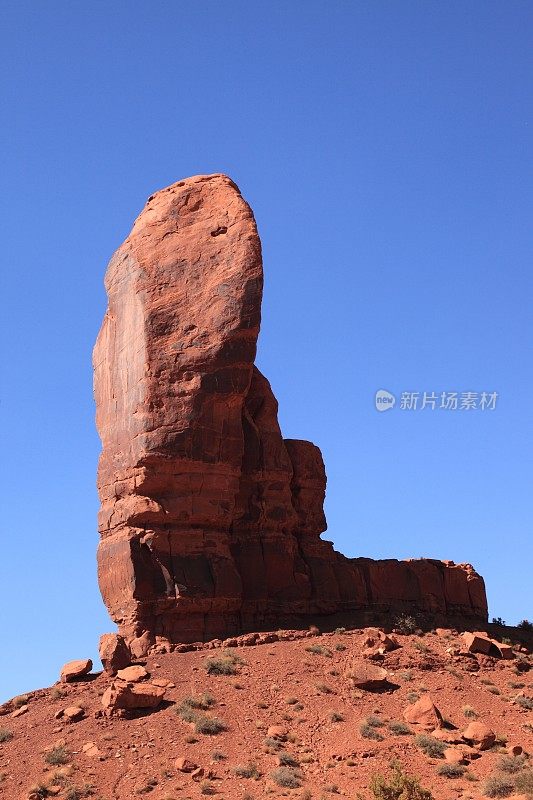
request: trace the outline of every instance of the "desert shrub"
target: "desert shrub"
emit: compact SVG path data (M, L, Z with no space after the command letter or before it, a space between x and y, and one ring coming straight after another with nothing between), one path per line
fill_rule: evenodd
M215 717L210 717L203 715L199 715L194 721L195 725L194 732L206 735L215 735L228 729L226 725L222 720Z
M414 692L409 692L406 696L407 701L411 704L413 704L418 700L420 696L417 692L413 691Z
M305 651L311 653L315 655L322 655L327 657L331 657L332 655L331 651L327 648L322 645L315 644L305 646Z
M320 693L327 694L334 694L334 690L331 687L324 683L318 683L317 685L316 683L316 688Z
M513 774L518 772L523 769L526 764L526 759L525 755L512 756L508 755L504 755L499 759L497 767L503 772Z
M533 701L531 698L523 696L518 696L514 698L514 702L522 708L529 710L533 710Z
M239 777L250 779L257 779L261 776L257 766L254 762L248 762L247 764L241 765L236 766L233 770L234 774Z
M71 787L67 792L65 800L83 800L83 798L94 796L96 793L94 786L89 784L87 784L81 788L75 787Z
M346 650L347 649L346 645L345 645L341 643L337 643L335 646L335 650L341 652Z
M533 794L533 769L525 770L516 776L515 781L515 788L517 793Z
M512 778L505 776L494 776L487 779L483 787L483 793L486 797L493 798L505 798L510 796L513 792L515 784Z
M21 695L16 697L12 700L12 702L14 707L18 709L19 708L24 705L26 705L29 701L29 696L27 695Z
M506 622L500 617L493 617L492 620L492 624L498 625L501 626L506 626Z
M298 698L294 697L288 697L285 702L289 705L296 705L298 702Z
M388 727L391 732L396 735L409 735L412 733L411 729L407 724L400 721L393 721L389 723Z
M339 794L339 787L335 784L329 784L324 787L324 791L328 793L335 794Z
M522 621L518 623L517 628L528 632L533 631L533 622L532 622L527 619L523 619Z
M444 764L438 767L437 773L441 776L453 779L464 776L465 771L465 767L459 764Z
M221 656L215 657L210 657L205 660L204 666L208 674L217 675L235 675L237 672L237 667L242 661L237 655L226 651Z
M212 795L216 794L216 790L214 785L208 780L204 780L200 785L200 793L203 795Z
M4 728L0 728L0 743L10 741L13 737L13 733L9 730Z
M471 706L467 705L465 705L462 710L465 717L469 719L477 719L478 715L478 713Z
M226 759L226 755L221 751L216 749L212 751L211 755L211 759L216 762L218 762L222 761Z
M280 766L298 767L299 763L297 759L292 756L292 755L285 751L279 751L278 756Z
M501 693L500 689L494 685L489 685L487 688L487 690L491 693L495 695L500 695Z
M279 740L274 737L266 737L264 740L264 744L266 749L271 752L276 752L282 749L282 744Z
M344 720L344 716L340 713L335 711L331 711L333 712L330 712L329 717L330 722L334 723L343 722Z
M418 734L414 740L415 744L427 755L434 758L443 758L443 754L448 745L445 743L431 736L423 734Z
M367 721L362 721L359 727L359 730L363 738L371 739L377 741L383 741L384 737L378 730Z
M397 673L399 678L404 681L408 682L412 680L413 676L412 677L412 672L409 670L404 670L406 671L401 671Z
M301 784L301 777L299 772L292 767L280 766L271 773L272 780L278 785L285 788L298 788Z
M492 680L487 678L481 678L480 681L481 684L485 685L490 686L494 685Z
M197 697L195 696L188 696L183 699L178 707L177 711L183 719L183 713L187 714L196 710L207 710L217 702L208 692L204 692L203 694Z
M421 787L418 779L403 772L399 764L393 764L392 776L388 779L381 775L377 775L373 776L370 786L373 795L376 800L432 800L431 792Z
M415 640L413 643L414 647L421 652L426 653L430 652L430 649L426 644L419 640Z
M346 632L346 628L344 627L337 627L334 632L334 633L338 635L343 634Z
M64 746L58 746L54 747L45 754L44 759L47 764L55 766L63 765L68 763L71 759L71 754Z
M523 682L511 681L508 683L509 687L516 690L522 689L526 686Z
M416 619L414 616L406 614L401 614L396 618L395 623L395 629L400 633L408 635L409 634L413 634L418 628L418 624Z

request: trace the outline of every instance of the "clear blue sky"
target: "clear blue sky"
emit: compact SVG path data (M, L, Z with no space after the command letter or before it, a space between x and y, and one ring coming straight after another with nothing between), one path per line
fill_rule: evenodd
M531 3L512 0L467 2L344 0L153 2L8 0L2 4L1 77L4 115L1 128L2 224L2 510L0 699L53 682L63 661L97 654L98 635L113 628L98 594L95 565L97 498L94 479L99 449L92 396L91 351L105 307L103 278L107 262L151 192L188 175L223 171L231 175L254 208L264 246L266 284L258 361L279 398L282 429L287 437L311 439L322 447L328 474L328 536L347 555L447 558L472 562L486 578L491 612L513 623L533 615L531 591L531 434L533 386L531 364L532 231ZM498 391L495 411L375 411L374 394L380 387L392 391Z

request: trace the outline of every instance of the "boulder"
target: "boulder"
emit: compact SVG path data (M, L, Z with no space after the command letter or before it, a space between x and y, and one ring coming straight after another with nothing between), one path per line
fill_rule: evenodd
M61 670L60 677L61 682L65 683L70 682L87 675L92 670L93 664L91 659L84 659L80 660L75 660L64 664Z
M386 634L381 630L374 628L370 628L364 630L364 636L362 644L362 656L371 659L384 655L385 653L400 647L394 638Z
M463 752L458 748L449 747L445 749L443 755L446 762L452 764L462 764L465 760Z
M99 655L106 673L110 675L115 675L118 670L127 667L131 662L131 653L123 637L117 634L108 633L101 636L99 644Z
M190 759L186 757L178 757L174 763L175 769L181 772L191 773L199 767L195 762Z
M120 682L116 682L106 689L102 697L102 703L104 710L108 715L117 710L154 709L161 704L165 694L165 689L149 683L131 684Z
M141 665L132 665L119 670L118 669L117 678L124 681L135 683L149 677L148 671Z
M491 649L492 641L486 634L478 632L474 633L470 632L463 632L462 638L466 652L475 653L480 653L488 655Z
M84 717L85 715L84 709L78 706L69 706L63 710L62 716L70 722L74 722L78 721Z
M479 721L473 721L463 730L462 734L463 738L479 751L490 749L496 740L496 736L493 730L484 723Z
M403 717L406 722L417 725L426 730L431 731L442 727L443 721L441 713L428 694L424 694L420 699L405 709L403 713Z
M388 683L388 674L387 670L375 665L362 662L354 664L348 674L350 680L353 688L374 691L386 687Z

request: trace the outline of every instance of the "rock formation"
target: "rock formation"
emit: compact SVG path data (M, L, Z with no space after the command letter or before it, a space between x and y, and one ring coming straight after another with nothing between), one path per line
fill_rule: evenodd
M109 304L94 352L97 425L103 446L97 477L100 497L98 567L100 588L106 605L133 653L140 655L156 643L192 642L299 619L307 624L320 615L360 609L408 609L486 618L485 584L470 566L430 560L402 561L345 558L319 537L326 528L323 506L326 477L320 450L308 441L283 440L277 417L277 403L268 381L254 365L259 328L263 278L260 242L253 214L234 183L222 174L182 180L150 197L127 239L112 257L105 280Z

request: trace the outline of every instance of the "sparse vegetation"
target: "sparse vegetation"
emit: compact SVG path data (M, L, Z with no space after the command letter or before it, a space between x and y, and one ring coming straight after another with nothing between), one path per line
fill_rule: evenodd
M483 787L483 793L486 797L493 798L505 798L510 796L513 792L515 785L513 779L512 779L504 775L502 776L494 776L487 779Z
M423 734L418 734L414 740L415 744L428 756L434 758L442 758L447 745L447 744L431 736Z
M346 650L347 649L346 645L345 645L341 643L337 643L335 646L335 650L341 652Z
M0 728L0 743L6 742L12 739L13 735L12 731L9 730L4 728Z
M430 652L430 650L428 646L423 642L419 640L415 640L413 643L413 647L421 652L426 653Z
M519 695L514 698L514 702L522 708L528 710L533 710L533 700L525 696Z
M276 752L282 749L282 743L277 738L271 737L266 737L264 741L264 746L268 752Z
M419 695L417 692L413 691L409 692L406 696L407 701L411 704L413 704L419 699Z
M399 678L404 681L407 682L411 681L413 679L412 672L409 670L404 670L406 671L401 671L397 673Z
M371 715L365 719L360 723L359 730L363 738L371 739L377 741L384 741L384 736L379 732L379 728L383 727L384 723L380 718Z
M285 751L280 751L278 754L279 766L299 767L299 761L295 758L289 753Z
M515 781L515 789L517 793L532 794L533 796L533 769L529 769L522 772L516 776Z
M316 688L320 693L327 694L334 694L334 690L331 687L324 683L318 683L317 685L316 683Z
M412 730L407 724L400 721L393 721L389 723L388 727L391 732L396 735L408 735L412 734Z
M498 762L498 768L503 772L513 774L522 770L526 764L526 758L524 754L517 756L503 755Z
M376 775L372 778L370 786L373 795L376 800L432 800L431 792L421 787L418 779L408 775L403 772L399 764L394 764L391 777L388 779L381 775Z
M212 751L211 755L211 759L216 762L218 762L222 761L226 759L226 755L221 751L216 749Z
M506 622L500 617L493 617L492 620L492 624L494 624L500 626L506 626Z
M83 798L94 796L96 793L94 786L90 784L87 784L81 788L75 787L70 788L67 792L65 800L83 800Z
M322 655L328 657L332 657L332 652L327 648L322 645L316 644L312 644L305 647L305 651L311 653L315 655Z
M438 775L452 779L458 778L463 776L465 772L465 767L459 764L443 764L438 767L437 771Z
M517 627L518 629L530 632L533 631L533 622L532 622L527 619L524 619L518 623Z
M55 766L63 765L69 763L71 759L71 753L63 746L56 746L46 752L44 759L47 764Z
M329 721L333 723L343 722L344 720L344 716L340 713L335 711L331 711L329 715Z
M475 709L468 705L464 705L462 710L464 715L467 719L477 719L478 715L478 714L475 710Z
M271 775L272 780L278 785L285 788L298 788L301 784L301 776L298 770L291 767L281 766L273 771Z
M334 633L338 635L343 634L346 632L346 628L344 627L337 627L334 632Z
M487 687L487 690L491 693L495 695L500 695L501 693L500 689L496 686L495 685L491 685Z
M221 720L215 717L209 717L201 714L195 721L195 732L206 735L215 735L224 731L227 730L227 725Z
M399 633L407 635L413 634L418 628L417 620L414 616L406 614L401 614L396 618L395 623L395 628Z
M298 698L294 697L288 697L285 702L289 705L296 705L298 702Z
M200 793L203 795L212 795L216 794L216 790L214 785L208 780L204 780L200 785Z
M226 651L219 657L211 657L207 658L204 664L207 673L213 675L235 675L237 672L237 667L242 661L237 654Z
M233 770L234 774L239 777L250 779L257 779L261 776L257 766L254 762L248 762L247 764L241 765L236 766Z
M27 695L21 695L16 697L15 697L12 702L14 707L17 709L23 706L23 705L27 705L29 701L29 696Z

